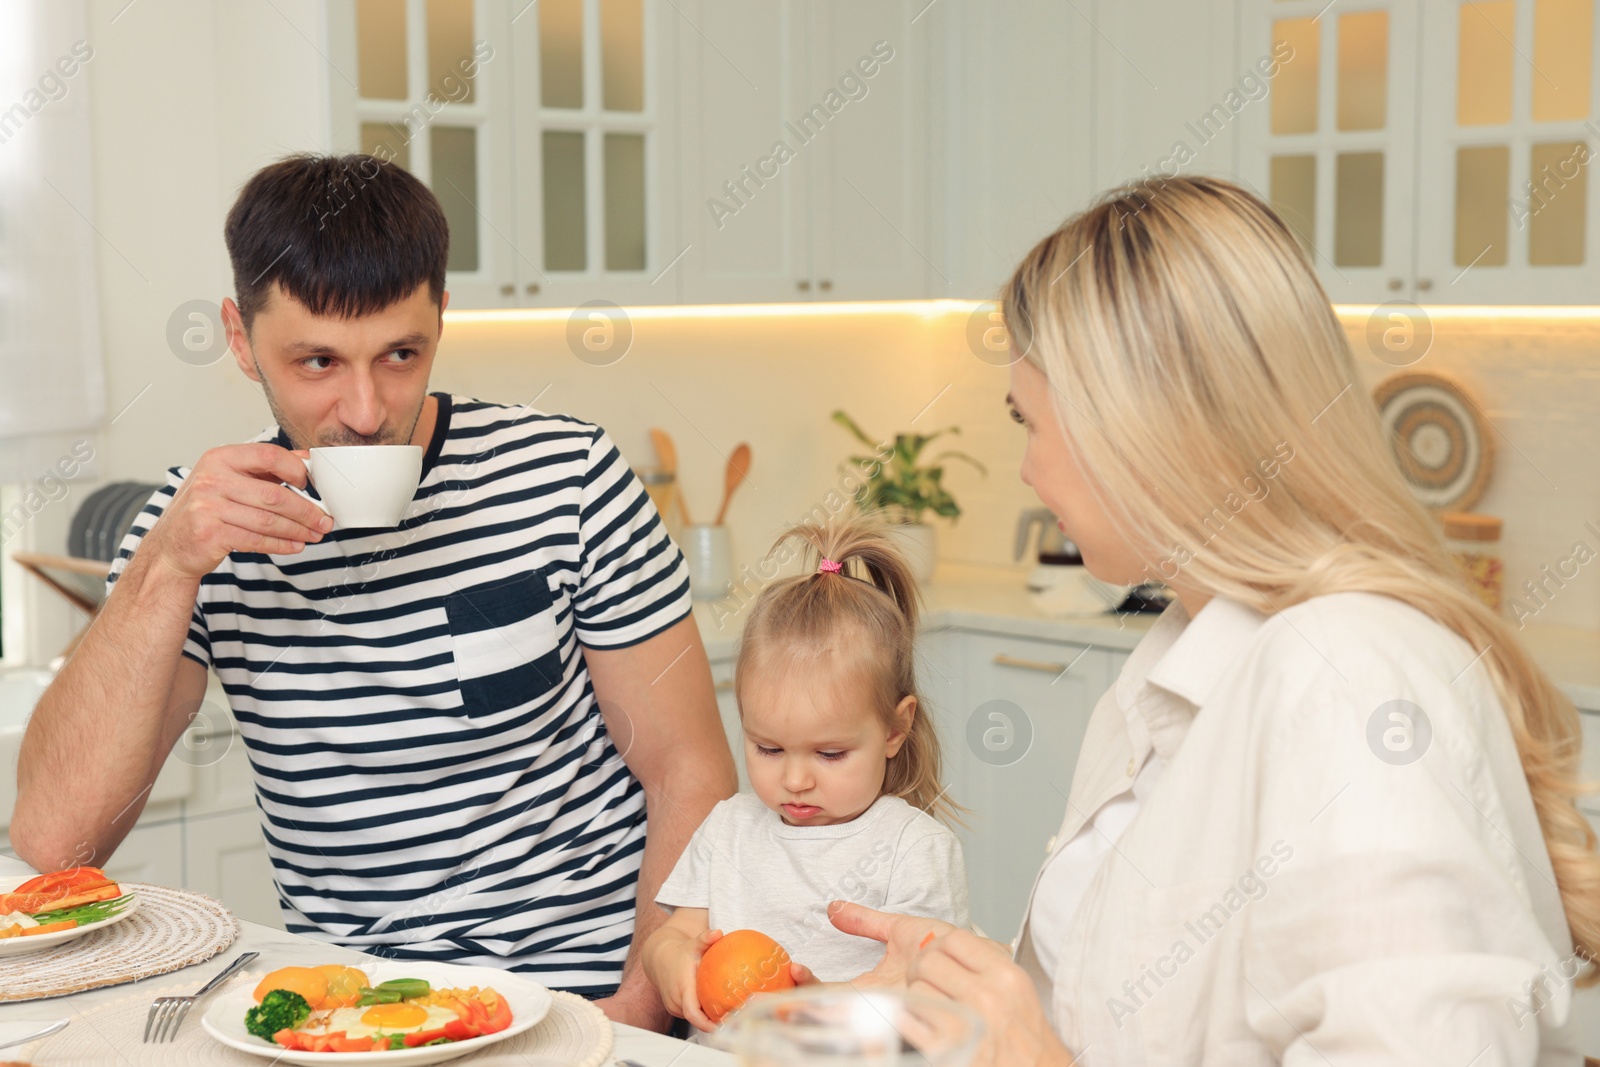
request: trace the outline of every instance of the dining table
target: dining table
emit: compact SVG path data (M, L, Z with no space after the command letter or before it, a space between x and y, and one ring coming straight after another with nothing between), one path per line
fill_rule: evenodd
M16 1002L0 1002L0 1046L65 1018L69 1025L109 1002L159 988L166 993L172 985L191 985L193 993L243 952L254 951L261 954L250 968L343 963L358 966L381 961L375 956L241 919L239 936L230 946L203 962L141 980L63 996ZM737 1061L730 1054L629 1025L612 1022L614 1045L607 1065L650 1067L730 1067ZM0 855L0 877L26 877L37 873L20 860ZM0 1063L14 1059L22 1046L0 1049ZM184 1022L184 1027L198 1027L203 1010L195 1009ZM108 1065L124 1063L114 1052L104 1059ZM49 1067L48 1060L40 1060L37 1067Z

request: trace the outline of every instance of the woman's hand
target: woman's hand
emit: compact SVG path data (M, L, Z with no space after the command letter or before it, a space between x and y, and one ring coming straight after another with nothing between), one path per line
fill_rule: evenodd
M855 903L835 901L828 906L829 921L840 931L882 942L886 948L885 956L878 966L851 984L869 986L905 988L908 982L907 969L922 944L931 937L958 930L954 925L936 919L880 912Z
M1031 978L1014 962L1007 947L959 928L937 936L912 959L908 969L909 991L942 996L977 1010L986 1023L985 1042L975 1063L998 1067L1071 1065L1075 1058L1058 1038L1046 1016Z
M647 942L641 957L642 966L656 988L667 1011L687 1021L701 1031L713 1031L717 1026L704 1013L699 1003L696 985L696 977L700 961L707 949L724 935L721 930L704 930L692 935L672 926L670 921L656 931Z
M985 1021L985 1037L975 1064L985 1067L1068 1067L1075 1059L1051 1028L1031 979L1012 959L1009 948L957 927L931 919L882 913L853 904L829 909L833 924L842 931L879 940L887 946L884 961L856 984L903 985L911 992L945 997L975 1010Z

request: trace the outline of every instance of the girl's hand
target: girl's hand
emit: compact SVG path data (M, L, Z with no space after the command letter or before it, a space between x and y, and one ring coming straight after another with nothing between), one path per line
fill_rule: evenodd
M857 984L902 985L911 992L935 995L956 1001L976 1011L984 1019L985 1037L975 1064L984 1067L1065 1067L1075 1059L1053 1031L1030 977L1012 961L1009 948L952 925L918 917L887 914L849 903L831 912L834 925L842 931L883 941L887 949L884 961Z
M703 1012L698 1000L696 977L700 961L707 949L724 935L721 930L706 930L691 938L674 929L668 937L657 943L656 938L669 931L664 926L651 939L643 958L643 965L668 1012L687 1021L699 1030L709 1032L717 1027Z

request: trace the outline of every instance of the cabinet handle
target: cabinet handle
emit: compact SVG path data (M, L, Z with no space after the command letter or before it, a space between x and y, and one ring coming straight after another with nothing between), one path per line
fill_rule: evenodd
M819 284L819 288L824 291L830 291L833 286L831 279L822 279Z
M1419 279L1417 286L1418 290L1424 292L1429 291L1434 287L1431 279Z
M804 279L797 282L797 287L801 292L809 291L811 284L809 280Z
M1390 278L1387 283L1387 287L1389 291L1398 291L1402 289L1403 285L1402 279L1398 278Z
M515 294L515 284L503 284L500 288L501 295L510 296Z
M537 283L528 283L525 287L525 292L529 295L537 295L540 291L540 285Z
M1059 675L1068 669L1068 665L1064 664L1020 658L1001 653L996 653L993 658L993 663L997 665L1026 669L1050 673L1054 675Z

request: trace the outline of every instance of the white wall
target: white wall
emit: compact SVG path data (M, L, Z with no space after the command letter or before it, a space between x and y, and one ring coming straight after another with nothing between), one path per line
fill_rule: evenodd
M250 436L269 420L256 390L226 361L200 368L177 359L166 341L168 319L178 306L192 299L218 300L233 292L221 227L239 186L259 166L290 151L326 149L326 83L333 74L319 52L324 31L319 0L233 0L222 4L191 0L140 2L91 0L90 30L96 58L87 66L93 92L96 220L102 239L98 271L108 383L108 412L124 414L101 435L101 472L109 479L157 480L164 467L191 459L209 444Z

